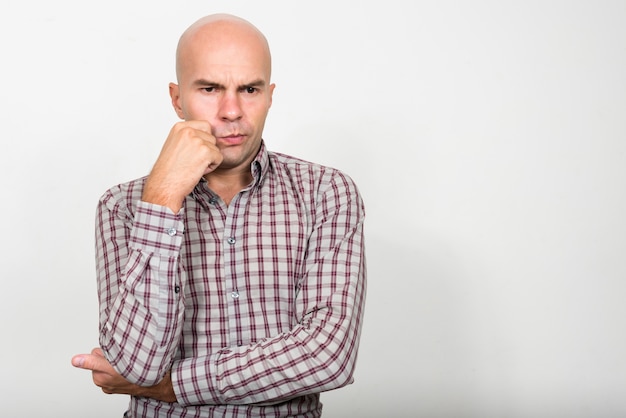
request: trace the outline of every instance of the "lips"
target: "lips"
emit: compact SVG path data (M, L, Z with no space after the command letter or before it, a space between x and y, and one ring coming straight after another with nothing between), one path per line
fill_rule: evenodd
M228 145L238 145L244 142L246 135L238 133L233 133L235 134L230 134L226 135L216 136L216 138L218 141Z

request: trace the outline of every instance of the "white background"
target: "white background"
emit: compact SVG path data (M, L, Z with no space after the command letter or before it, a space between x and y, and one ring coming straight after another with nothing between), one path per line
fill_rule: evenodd
M1 148L2 289L0 293L2 417L120 417L127 402L124 397L104 395L91 382L90 373L70 367L70 358L97 345L97 305L93 253L93 230L96 201L108 186L147 174L176 116L170 106L166 83L174 80L174 50L179 34L197 18L212 12L231 12L251 20L266 34L272 47L276 90L265 133L269 148L340 168L357 180L366 203L369 286L365 323L355 384L323 396L326 417L617 417L626 415L626 1L255 1L49 1L4 2L0 10Z

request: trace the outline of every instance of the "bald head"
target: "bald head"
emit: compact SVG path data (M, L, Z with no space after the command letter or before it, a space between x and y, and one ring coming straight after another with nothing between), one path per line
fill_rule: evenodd
M187 121L208 121L217 146L222 154L223 160L218 170L243 170L249 174L250 163L261 147L263 128L270 107L275 86L270 80L271 72L271 59L267 40L257 28L243 19L229 15L220 14L207 16L195 22L181 36L177 50L177 72L178 84L170 83L169 88L172 104L178 116Z
M259 63L267 73L268 82L271 75L271 56L269 46L266 38L256 27L246 20L236 16L227 14L214 14L203 17L191 25L181 36L178 43L176 54L176 72L179 83L184 76L186 64L196 54L202 54L209 50L218 48L229 49L234 55L253 51L258 55Z

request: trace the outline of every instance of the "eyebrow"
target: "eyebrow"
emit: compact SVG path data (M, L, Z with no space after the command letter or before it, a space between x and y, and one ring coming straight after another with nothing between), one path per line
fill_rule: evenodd
M222 89L226 88L223 84L216 82L211 81L204 79L198 79L193 82L193 86L207 86L216 87ZM238 86L238 89L249 87L264 87L267 83L262 79L258 79L251 82L242 84Z

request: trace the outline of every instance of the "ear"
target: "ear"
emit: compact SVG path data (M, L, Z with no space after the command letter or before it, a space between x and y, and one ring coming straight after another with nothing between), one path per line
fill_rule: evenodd
M267 107L271 107L273 99L273 93L276 86L275 83L271 83L269 87L269 106Z
M178 85L174 83L169 83L169 92L174 109L180 119L185 119L181 104L180 94L180 90Z

